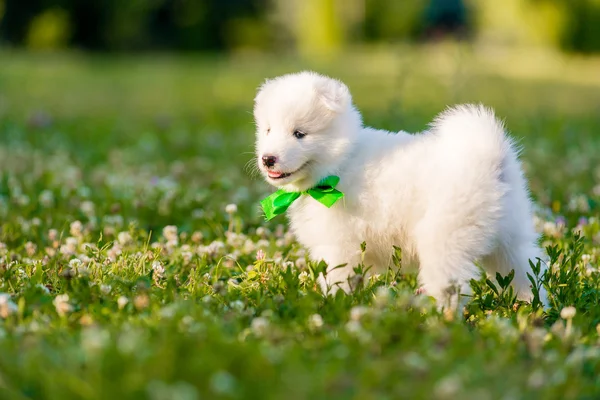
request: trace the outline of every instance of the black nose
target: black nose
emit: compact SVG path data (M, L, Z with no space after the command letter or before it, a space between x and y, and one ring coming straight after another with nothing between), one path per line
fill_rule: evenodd
M274 166L277 160L278 159L274 156L268 155L264 156L262 156L262 160L263 164L267 167L271 167Z

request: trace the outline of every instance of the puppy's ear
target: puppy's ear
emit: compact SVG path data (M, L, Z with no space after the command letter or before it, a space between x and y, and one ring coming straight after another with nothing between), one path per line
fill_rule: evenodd
M331 111L337 113L343 112L351 103L351 96L348 87L343 83L334 79L324 77L320 77L315 86L317 92L322 103Z
M272 81L271 79L266 79L264 83L261 85L259 87L255 96L254 101L255 105L259 102L262 97L264 96L265 90L269 85Z

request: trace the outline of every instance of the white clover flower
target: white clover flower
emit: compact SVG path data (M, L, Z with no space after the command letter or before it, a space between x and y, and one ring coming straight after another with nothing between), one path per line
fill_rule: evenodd
M202 232L198 231L196 231L192 234L191 239L191 241L194 243L199 243L202 241L203 237L203 236Z
M546 221L543 225L543 233L548 236L551 237L558 237L559 235L559 229L557 225L553 222L549 221Z
M246 239L242 248L243 253L245 254L249 254L253 253L256 249L256 247L253 241L249 239Z
M298 276L298 278L301 284L305 284L308 282L309 278L308 272L304 271L302 271Z
M133 303L136 309L140 310L144 309L148 307L150 303L150 300L147 294L141 294L137 296L134 299Z
M256 260L259 261L265 260L266 256L265 252L261 249L259 249L256 253Z
M11 301L10 296L9 294L4 293L0 293L0 318L6 319L17 311L17 307L15 303Z
M301 270L306 268L307 266L306 260L303 256L302 258L298 258L295 262L295 265L297 269Z
M69 299L69 295L67 294L60 294L62 295L57 295L53 301L56 311L60 316L63 316L72 311L73 309L72 305L68 303Z
M70 234L75 237L79 237L82 236L83 226L83 225L78 219L70 224Z
M321 328L324 324L323 320L320 314L314 314L309 317L308 322L309 328L312 330L317 330Z
M91 216L95 214L95 206L93 202L89 201L86 200L80 204L80 209L87 217Z
M49 190L45 190L40 193L38 200L39 202L43 207L48 208L52 207L54 204L54 194Z
M361 325L358 321L354 320L350 320L345 326L346 331L351 334L356 336L362 333L363 329Z
M226 213L231 214L229 215L236 213L238 209L237 205L232 203L233 204L230 204L226 205L225 209Z
M30 257L34 255L37 249L37 246L33 243L29 241L24 245L26 252Z
M120 245L118 243L114 243L112 247L108 250L107 254L109 259L114 262L115 261L117 260L118 256L122 254L122 250Z
M96 327L88 327L82 331L81 336L81 341L83 348L90 352L102 349L109 342L110 336L109 332L103 329L100 329Z
M65 240L65 244L60 247L60 252L65 255L74 255L77 251L78 244L78 240L76 238L72 237L67 237Z
M162 233L164 238L168 241L178 241L178 228L173 225L169 225L164 227Z
M263 237L267 235L267 229L263 227L258 227L256 230L256 235Z
M376 289L375 296L375 302L378 306L382 306L386 305L389 301L391 296L390 295L390 289L384 286L381 286Z
M81 260L77 258L74 258L69 261L69 266L74 269L76 269L82 265L82 261Z
M100 291L104 294L108 295L111 292L112 288L110 285L102 284L100 286Z
M254 334L258 336L263 336L268 332L269 326L269 320L263 317L257 317L252 320L251 325L251 329Z
M126 231L121 231L123 232L119 232L117 236L117 241L118 241L120 245L125 246L132 243L133 241L133 239L130 233Z
M160 261L155 260L154 262L153 260L152 267L153 271L157 274L157 276L161 278L163 277L165 272L165 268L164 267Z
M193 257L193 253L190 251L182 251L181 255L185 264L186 264L190 263Z
M237 311L242 311L245 307L245 303L240 300L236 300L232 302L231 301L230 306L231 308Z
M565 320L569 320L572 319L576 315L576 311L575 307L571 306L570 306L562 309L560 313L561 318Z
M117 301L118 307L119 309L123 309L128 303L129 302L128 298L124 296L120 296Z
M460 390L463 385L459 376L455 375L451 375L446 377L442 379L436 384L434 388L434 392L437 398L449 398L455 398L457 394Z
M354 306L350 311L350 319L353 321L359 321L363 316L367 314L369 310L367 307L363 306Z
M269 247L269 242L267 240L261 239L256 244L257 247L261 248L265 248Z
M206 247L206 251L209 255L214 256L218 254L225 248L225 244L221 241L216 240L212 242Z
M235 232L226 232L227 244L233 247L239 247L243 244L244 240L245 239L243 235L234 233Z

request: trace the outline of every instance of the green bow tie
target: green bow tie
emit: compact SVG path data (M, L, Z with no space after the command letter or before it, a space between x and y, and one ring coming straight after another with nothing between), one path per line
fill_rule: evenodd
M340 179L338 176L328 176L322 180L314 187L302 192L288 192L282 189L275 192L261 201L262 207L265 213L265 219L268 221L276 216L285 212L291 204L303 194L307 194L324 205L329 208L345 195L334 187L339 183Z

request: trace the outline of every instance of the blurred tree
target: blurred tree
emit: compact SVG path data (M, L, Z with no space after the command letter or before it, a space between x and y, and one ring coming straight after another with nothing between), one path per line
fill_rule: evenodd
M325 53L338 50L342 46L343 38L343 34L340 18L340 13L336 12L336 0L302 0L295 14L294 29L295 34L299 51L304 54L309 54L315 52Z
M583 52L588 53L600 51L600 0L570 0L569 5L569 12L566 19L566 25L562 39L562 44L565 49L578 52Z
M423 26L423 17L425 8L427 3L421 0L405 0L401 1L379 0L367 0L365 11L365 35L368 40L405 40L416 39L421 31Z
M66 46L69 40L70 33L70 22L67 12L59 8L53 8L43 12L32 20L27 36L26 42L28 47L35 49L42 49L46 50L62 48Z
M304 54L334 52L348 43L388 41L406 41L450 35L464 37L471 32L477 40L505 45L550 46L581 52L600 51L600 0L504 0L500 2L488 0L129 0L0 0L0 41L10 45L49 48L66 45L101 51L123 51L156 49L218 51L245 48L268 50L294 49Z
M466 6L462 0L431 0L425 9L423 16L423 33L430 38L436 38L441 36L452 35L459 37L464 37L468 33L470 22L468 10Z
M501 4L484 0L476 0L471 3L475 11L475 28L477 32L478 39L485 42L505 45L558 47L562 37L568 13L570 9L568 4L553 0L503 0Z

